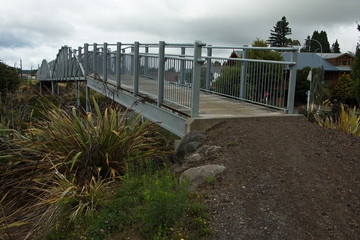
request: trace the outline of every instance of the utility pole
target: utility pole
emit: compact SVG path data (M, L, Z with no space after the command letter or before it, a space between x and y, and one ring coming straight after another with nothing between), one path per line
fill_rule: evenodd
M23 77L22 70L22 59L20 59L20 73L21 79Z

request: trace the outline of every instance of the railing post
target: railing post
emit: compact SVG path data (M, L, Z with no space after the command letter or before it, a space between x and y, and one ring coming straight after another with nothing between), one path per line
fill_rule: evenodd
M134 88L133 95L136 96L137 96L139 89L139 62L140 58L139 53L139 42L135 42L134 45L133 65L134 81Z
M39 82L39 87L40 95L44 94L43 93L42 85L42 81Z
M51 91L54 96L56 93L56 85L55 81L51 81Z
M164 41L160 41L159 44L159 58L158 65L158 95L157 106L159 107L162 105L164 97L164 90L165 72L165 43Z
M191 105L192 107L191 112L191 116L192 118L200 116L199 115L200 89L201 71L201 67L204 62L201 58L202 51L202 47L206 45L200 41L195 41L194 48L193 72L192 83L192 94Z
M240 99L246 99L246 81L247 73L248 63L247 61L243 61L242 63L241 70L240 88L239 90L240 95ZM247 59L248 57L249 52L247 48L243 49L243 59ZM244 47L248 47L248 45L244 45Z
M287 109L287 113L289 114L293 114L294 112L294 102L295 96L296 80L297 68L297 64L293 64L295 65L290 66L289 83L288 90ZM298 52L297 50L292 52L292 56L291 61L297 63Z
M211 62L212 50L211 45L209 45L207 49L207 56L210 57L206 59L207 63L206 79L205 88L208 92L210 89L211 72L211 66L212 68Z
M185 60L181 60L180 65L180 83L181 85L185 85ZM186 49L185 47L181 47L181 56L184 56L186 53Z
M97 56L97 43L94 43L93 46L93 67L92 65L93 71L93 77L95 81L96 78L96 72Z
M117 88L120 88L121 84L121 42L118 42L117 44L116 61L116 84Z
M129 69L131 72L131 74L134 74L134 64L133 66L134 60L134 46L132 46L131 49L131 54L132 52L130 59L131 57L130 65L130 69Z
M84 75L86 76L84 76L85 78L88 74L89 68L88 63L89 65L89 53L88 51L89 45L90 44L86 43L84 45Z
M145 52L146 54L144 64L144 75L147 76L148 76L149 65L148 60L149 62L149 57L147 55L149 52L149 47L147 46L145 46Z
M107 68L108 63L107 59L108 55L108 44L105 42L103 46L103 80L106 81L107 81L107 77L108 73Z
M75 70L77 73L77 77L80 78L81 76L81 72L80 67L77 63L75 58L75 63L77 67ZM83 48L79 47L78 48L77 54L78 52L77 58L79 61L79 62L81 61L82 49Z

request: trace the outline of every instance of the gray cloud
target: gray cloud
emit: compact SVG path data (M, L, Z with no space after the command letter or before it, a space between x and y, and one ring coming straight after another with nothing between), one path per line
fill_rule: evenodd
M17 59L19 55L23 56L24 62L33 65L40 63L43 58L55 57L58 49L63 45L69 45L73 47L81 46L85 43L102 42L156 42L163 40L170 42L192 42L197 39L209 44L218 45L237 45L250 44L257 38L267 40L270 34L270 30L282 16L286 16L294 33L289 37L302 41L315 30L323 30L327 31L330 43L338 39L342 51L354 50L359 34L356 29L356 21L360 21L359 11L360 5L359 0L348 0L341 2L337 0L306 0L300 1L290 0L256 1L222 0L157 0L153 1L143 0L126 1L122 0L74 0L39 0L35 1L13 0L3 2L0 11L0 56L4 59Z
M27 37L26 35L24 36L17 36L11 32L4 31L6 32L0 32L0 48L16 48L29 47L33 46L33 43L28 41L26 41Z

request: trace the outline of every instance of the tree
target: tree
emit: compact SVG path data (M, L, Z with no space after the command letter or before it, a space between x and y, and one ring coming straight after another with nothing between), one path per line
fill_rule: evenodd
M330 90L331 94L331 98L347 104L352 105L356 102L354 90L354 83L352 79L349 74L343 74L339 79L336 85Z
M329 94L327 84L323 83L324 77L324 72L322 68L316 68L306 67L297 71L296 80L295 101L297 105L301 105L307 103L307 91L311 89L312 93L311 98L311 102L315 103L320 105L325 100L329 98ZM311 82L307 80L310 71L311 69L312 75L312 80Z
M308 35L305 41L305 46L299 50L301 51L299 52L311 52L311 41L312 43L310 36Z
M292 31L291 28L288 27L289 23L287 21L285 16L283 16L281 20L276 23L273 30L269 30L271 31L270 36L268 42L271 46L276 47L282 47L287 46L288 40L287 35L291 35Z
M331 52L330 45L328 41L327 34L325 31L321 31L320 34L318 31L314 31L312 36L311 38L310 40L309 35L307 39L306 40L306 47L308 50L308 52L320 52L321 50L319 44L319 43L321 44L322 52L325 53L329 53ZM316 40L316 41L311 41L311 39ZM317 40L318 42L316 42Z
M340 52L340 48L339 45L338 40L336 40L335 43L332 44L331 51L333 53L342 53Z
M354 82L354 93L357 100L358 104L360 104L360 42L358 42L356 48L355 58L351 66L351 76ZM360 30L360 25L358 24L357 28L359 32Z
M265 50L250 50L249 53L249 58L252 59L269 60L273 60L282 61L283 59L281 53L276 51L264 49ZM252 47L266 47L269 45L264 41L262 40L257 38L252 44Z
M1 97L3 101L7 94L15 91L18 87L20 83L20 79L17 72L15 68L9 66L1 62L0 63L0 97Z

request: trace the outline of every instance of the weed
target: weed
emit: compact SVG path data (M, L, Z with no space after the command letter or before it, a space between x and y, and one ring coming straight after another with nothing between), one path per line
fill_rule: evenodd
M228 141L227 146L231 147L232 146L238 146L238 143L236 142L229 142Z
M207 176L203 178L204 181L209 184L213 184L215 182L216 178L213 176Z

